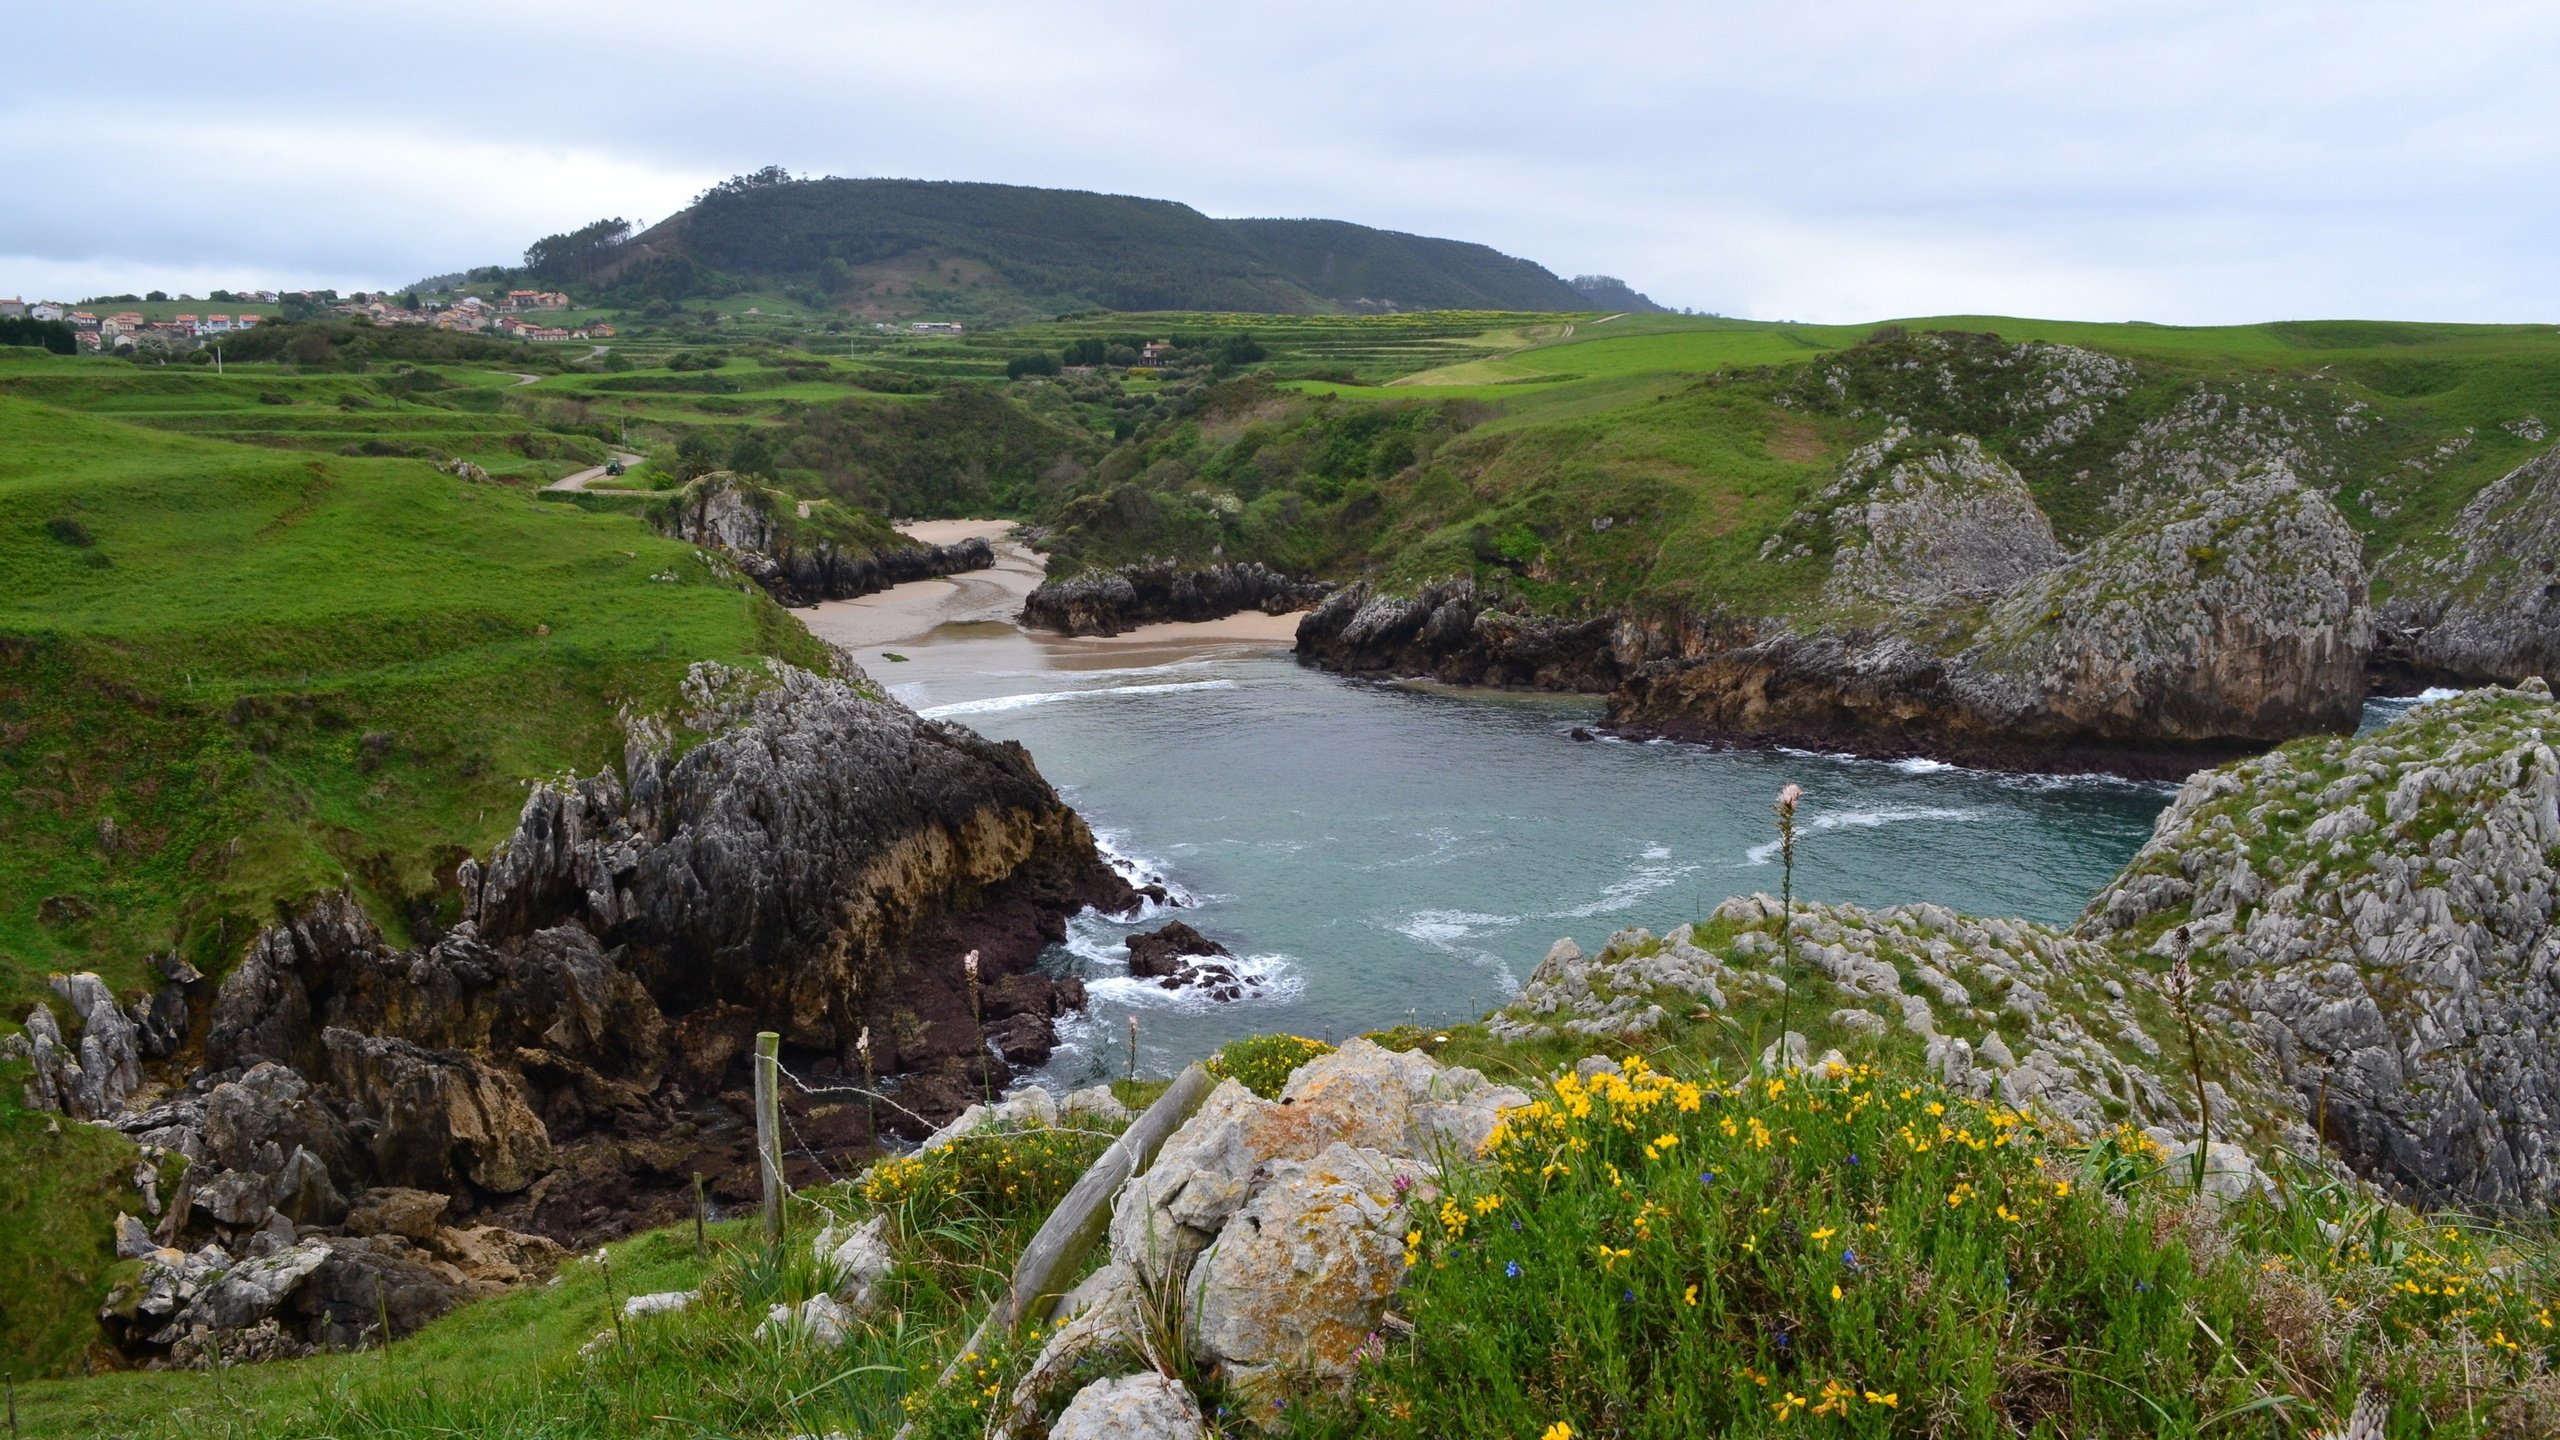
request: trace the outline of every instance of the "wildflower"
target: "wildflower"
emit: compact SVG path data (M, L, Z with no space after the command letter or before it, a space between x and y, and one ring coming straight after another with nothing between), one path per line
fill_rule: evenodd
M1507 1278L1514 1279L1520 1278L1523 1272L1522 1268L1516 1260L1505 1262L1505 1273Z
M1711 1186L1716 1182L1717 1172L1710 1170L1700 1172L1699 1181L1704 1186Z
M1813 1413L1820 1415L1845 1415L1847 1411L1847 1402L1855 1396L1855 1392L1835 1380L1826 1380L1821 1388L1821 1400L1813 1408Z
M1844 1298L1843 1288L1836 1282L1830 1288L1830 1296L1836 1303Z
M1684 1295L1684 1304L1690 1307L1694 1307L1698 1304L1699 1285L1692 1283L1685 1288Z
M1861 1268L1861 1263L1854 1249L1844 1249L1841 1256L1843 1265L1854 1272Z
M1870 1390L1862 1392L1868 1403L1889 1408L1898 1408L1898 1392L1887 1392L1881 1393Z
M1779 1350L1786 1350L1791 1348L1791 1340L1788 1332L1782 1328L1772 1332L1773 1343Z
M1502 1197L1497 1194L1488 1194L1477 1198L1471 1205L1477 1215L1488 1215L1502 1207Z
M1784 1421L1792 1418L1794 1413L1803 1409L1808 1403L1805 1398L1788 1391L1777 1401L1771 1404L1777 1419Z
M2068 1180L2054 1182L2054 1193L2057 1198L2067 1198L2071 1190L2071 1186Z
M1540 1438L1540 1440L1574 1440L1574 1431L1567 1422L1560 1420L1549 1427Z
M1809 1238L1816 1243L1822 1242L1837 1233L1834 1227L1825 1226L1812 1232Z

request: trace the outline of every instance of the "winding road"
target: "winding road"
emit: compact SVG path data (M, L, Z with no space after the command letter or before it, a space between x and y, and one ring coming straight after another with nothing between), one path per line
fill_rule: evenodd
M605 478L610 465L600 465L568 475L545 486L545 490L564 491L587 491L595 480ZM620 451L612 451L613 459L627 469L642 462L643 456Z

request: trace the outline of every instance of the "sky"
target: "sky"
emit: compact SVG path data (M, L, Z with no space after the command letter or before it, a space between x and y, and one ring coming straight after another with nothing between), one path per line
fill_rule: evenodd
M234 3L88 2L0 6L11 65L0 85L0 293L71 299L119 291L383 286L518 257L530 240L607 215L654 222L718 179L774 163L798 173L994 181L1167 197L1219 216L1317 216L1481 242L1570 274L1614 273L1668 305L1754 318L1838 322L1965 312L2193 324L2322 317L2559 321L2560 3L1921 0L1763 3L1236 3L1186 7L821 0Z

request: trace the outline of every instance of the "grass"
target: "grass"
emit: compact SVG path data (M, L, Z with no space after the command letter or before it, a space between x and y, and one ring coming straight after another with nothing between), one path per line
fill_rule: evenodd
M287 380L139 375L115 361L0 366L0 836L0 1022L14 1027L54 971L93 970L124 995L156 983L146 958L175 951L217 978L277 909L328 889L351 889L396 939L414 918L450 909L450 868L511 830L528 778L594 772L620 754L620 708L663 709L688 663L777 655L820 666L823 652L784 611L629 517L543 503L507 486L464 483L422 462L291 452L173 433L116 413L143 385L156 399L217 400ZM46 1181L45 1263L0 1266L0 1349L22 1373L74 1363L64 1326L84 1328L104 1282L85 1256L131 1188L90 1183L104 1161L82 1149ZM59 1145L15 1119L0 1126L0 1170L13 1174ZM89 414L29 398L12 380L105 410ZM335 378L302 382L325 396L353 383ZM122 1145L86 1129L81 1144Z

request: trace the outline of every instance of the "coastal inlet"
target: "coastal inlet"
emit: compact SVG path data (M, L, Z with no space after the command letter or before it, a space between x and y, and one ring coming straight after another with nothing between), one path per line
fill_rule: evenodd
M858 653L877 679L924 713L1024 744L1139 886L1159 882L1182 904L1126 920L1083 915L1043 963L1084 976L1093 1005L1065 1022L1046 1080L1071 1086L1130 1068L1128 1017L1138 1017L1138 1072L1161 1075L1237 1036L1283 1030L1336 1040L1384 1025L1470 1021L1505 1000L1558 935L1593 945L1624 925L1666 928L1708 913L1728 895L1778 888L1768 804L1789 781L1805 787L1799 896L1871 904L1926 900L1974 913L2068 922L2143 842L2171 790L2107 779L2003 776L1920 761L1892 763L1573 738L1598 720L1598 700L1351 681L1300 666L1286 652L1285 619L1268 635L1203 636L1195 626L1109 641L1061 641L998 624L941 626L928 641ZM1126 937L1176 917L1229 947L1256 984L1230 1002L1129 975Z

